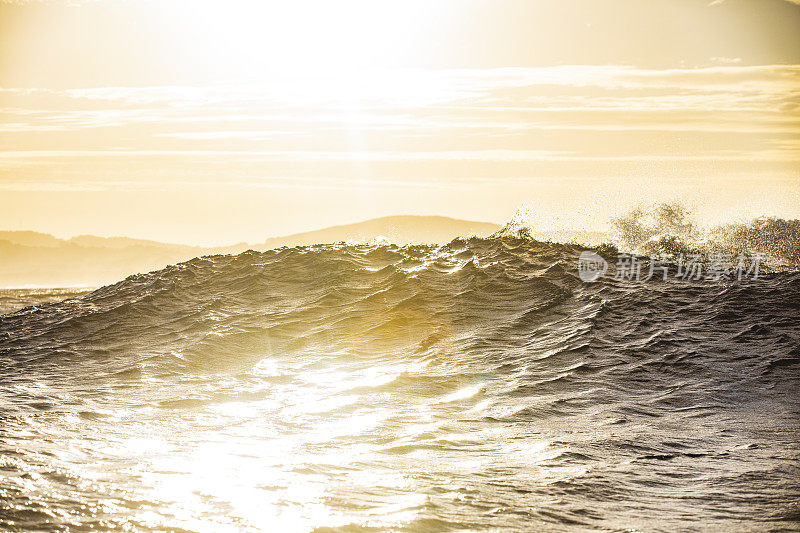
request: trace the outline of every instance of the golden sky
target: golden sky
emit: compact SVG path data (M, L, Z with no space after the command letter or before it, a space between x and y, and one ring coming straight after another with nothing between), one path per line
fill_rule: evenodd
M544 0L309 1L100 0L89 2L0 2L0 229L32 229L64 236L77 234L120 235L205 244L263 240L267 237L389 214L433 214L503 223L524 202L532 208L541 227L592 229L639 202L681 199L709 223L761 215L800 218L800 4L784 0Z

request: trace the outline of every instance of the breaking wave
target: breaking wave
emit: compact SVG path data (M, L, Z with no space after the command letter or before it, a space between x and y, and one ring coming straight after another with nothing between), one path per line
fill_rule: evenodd
M612 220L614 241L619 247L647 255L709 254L748 255L758 254L764 256L773 269L788 268L796 269L800 264L800 220L786 220L775 217L761 217L746 223L729 223L706 229L701 228L692 218L691 211L679 203L663 203L637 208L623 216Z
M322 245L198 258L154 272L136 275L78 298L30 307L0 317L0 529L241 531L270 529L308 531L539 529L790 529L798 527L800 407L800 273L789 269L753 279L620 281L609 275L592 284L581 281L576 265L583 246L537 242L516 226L491 238L459 238L444 246L399 246L383 243ZM721 230L714 238L750 249L764 245L785 258L797 253L797 223L768 220ZM625 234L636 247L663 240L663 233L641 232L641 220L628 220ZM679 222L670 229L696 240L692 230Z

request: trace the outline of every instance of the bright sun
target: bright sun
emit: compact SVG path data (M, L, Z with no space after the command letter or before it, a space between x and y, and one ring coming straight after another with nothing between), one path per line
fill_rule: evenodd
M152 5L170 20L175 33L171 38L194 48L192 55L202 60L228 69L232 74L252 78L265 78L274 70L286 72L326 72L379 67L390 62L396 64L409 63L430 46L431 27L439 21L441 6L435 3L415 0L401 2L378 0L348 0L337 2L321 0L307 0L288 2L245 0L226 2L211 0L168 0L162 3Z

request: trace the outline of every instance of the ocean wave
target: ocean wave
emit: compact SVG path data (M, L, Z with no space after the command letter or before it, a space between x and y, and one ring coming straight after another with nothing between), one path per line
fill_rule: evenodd
M0 478L0 528L204 529L173 510L180 504L219 528L258 529L264 505L277 515L291 511L300 529L370 523L377 529L507 528L524 521L550 528L649 528L658 515L660 527L685 527L687 515L713 526L792 522L779 508L797 494L796 449L798 422L800 273L789 270L747 280L621 280L609 275L593 283L582 282L577 266L585 246L535 242L518 229L489 238L461 238L442 246L399 246L377 242L309 246L200 258L130 278L75 298L29 307L0 317L0 360L4 367L0 401L4 423L0 455L15 474ZM232 478L213 473L218 461ZM756 485L759 498L740 499ZM26 485L26 475L48 480ZM65 478L52 478L51 471L70 472Z

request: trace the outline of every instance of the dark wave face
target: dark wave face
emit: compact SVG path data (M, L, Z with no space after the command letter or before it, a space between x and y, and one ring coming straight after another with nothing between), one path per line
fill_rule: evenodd
M609 530L796 530L800 523L800 273L780 272L745 281L618 281L609 276L590 284L578 278L577 261L582 248L511 238L456 240L446 246L330 245L200 258L156 272L132 277L79 298L25 309L0 317L0 530L302 531Z

